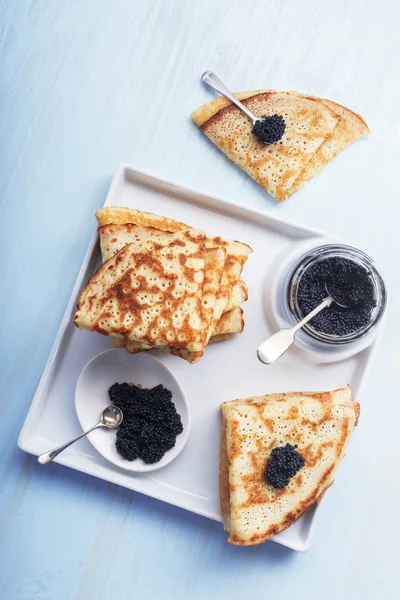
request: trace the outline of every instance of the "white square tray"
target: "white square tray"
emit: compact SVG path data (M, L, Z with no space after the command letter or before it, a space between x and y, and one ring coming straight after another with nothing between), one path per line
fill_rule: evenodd
M270 367L259 363L255 349L272 331L265 315L264 304L270 270L277 257L292 252L296 245L327 243L333 239L320 232L286 222L265 213L238 206L229 202L202 194L122 164L115 174L105 204L127 206L165 215L203 229L209 234L248 242L254 249L244 268L244 277L249 289L249 300L244 306L246 326L244 332L228 341L211 344L198 364L190 365L181 359L158 352L158 356L170 367L185 391L191 406L192 427L188 442L182 454L167 467L149 474L136 474L117 468L99 455L87 439L83 439L61 454L57 461L64 465L157 498L221 522L218 491L218 469L220 434L220 418L219 405L222 401L274 392L309 390L328 390L351 384L355 398L359 399L359 391L376 342L354 355L336 362L315 362L305 350L293 349L278 362ZM80 372L89 359L111 346L109 338L94 333L79 331L72 323L79 292L101 262L96 233L91 241L65 314L18 441L21 450L38 455L81 433L74 405L75 386ZM302 552L309 547L316 511L315 506L295 524L274 538L276 542ZM336 486L340 485L340 470Z

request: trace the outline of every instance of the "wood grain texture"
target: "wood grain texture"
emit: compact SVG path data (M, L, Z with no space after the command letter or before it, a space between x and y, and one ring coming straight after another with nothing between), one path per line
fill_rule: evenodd
M400 5L395 0L378 3L374 0L277 0L127 1L2 0L0 15L0 257L1 342L0 403L3 420L0 441L0 599L5 600L202 599L218 597L234 600L249 596L254 600L371 600L394 597L400 528L396 515L400 500L398 427L400 352L398 337L400 213L397 191L400 126L398 113ZM54 338L95 223L92 214L102 204L112 173L122 160L193 186L339 235L369 252L384 269L390 293L387 328L362 399L362 416L349 453L323 505L311 551L302 556L271 543L255 548L228 547L221 525L56 465L42 468L16 448L17 437ZM279 206L213 147L190 121L189 114L213 95L198 82L201 72L212 68L234 90L265 88L291 89L333 99L365 116L373 135L349 148L287 202Z

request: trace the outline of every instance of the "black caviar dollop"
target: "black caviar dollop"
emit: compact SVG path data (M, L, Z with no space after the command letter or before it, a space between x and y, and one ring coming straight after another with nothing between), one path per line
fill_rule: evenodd
M286 125L284 118L281 115L275 114L274 115L266 117L256 121L252 129L252 133L262 142L266 144L272 144L277 142L284 136Z
M265 476L266 481L271 484L274 488L281 489L288 485L290 478L294 477L299 470L305 465L305 458L295 449L299 446L288 443L285 446L277 447L272 450L271 455L268 461Z
M114 383L108 391L111 403L122 409L124 417L123 421L117 433L116 447L119 454L129 462L140 458L147 464L158 462L168 450L175 446L176 438L183 430L181 419L172 400L172 393L160 384L150 390L126 383Z
M343 336L348 335L367 326L370 321L372 312L376 304L375 286L370 273L361 265L349 259L338 256L333 256L320 260L306 269L300 280L297 294L298 304L303 316L307 315L328 295L327 290L341 306L335 302L325 309L310 321L310 326L316 330L330 335Z

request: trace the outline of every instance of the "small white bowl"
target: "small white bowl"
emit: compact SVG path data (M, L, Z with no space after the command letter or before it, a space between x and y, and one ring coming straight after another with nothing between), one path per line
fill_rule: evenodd
M172 399L181 418L183 426L183 432L177 436L175 446L167 452L159 462L151 464L146 464L140 459L131 462L121 457L116 449L116 430L108 430L104 428L100 428L92 432L87 436L91 443L102 456L120 468L139 473L153 471L165 466L175 459L183 449L188 438L190 426L190 416L188 404L182 389L174 375L161 360L148 353L141 353L132 355L121 349L110 349L98 355L89 361L81 372L77 383L75 395L75 403L78 419L84 431L91 428L99 419L104 408L111 404L108 394L108 390L112 384L126 382L148 388L161 384L172 392Z

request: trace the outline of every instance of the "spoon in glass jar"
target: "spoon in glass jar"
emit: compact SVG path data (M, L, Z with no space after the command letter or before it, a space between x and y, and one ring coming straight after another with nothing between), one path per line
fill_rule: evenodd
M296 333L318 314L323 310L328 307L334 302L343 308L349 308L349 305L338 302L333 296L325 283L325 288L328 295L321 303L301 320L292 327L279 330L260 345L257 350L258 359L265 364L272 364L277 360L291 347L295 340Z

